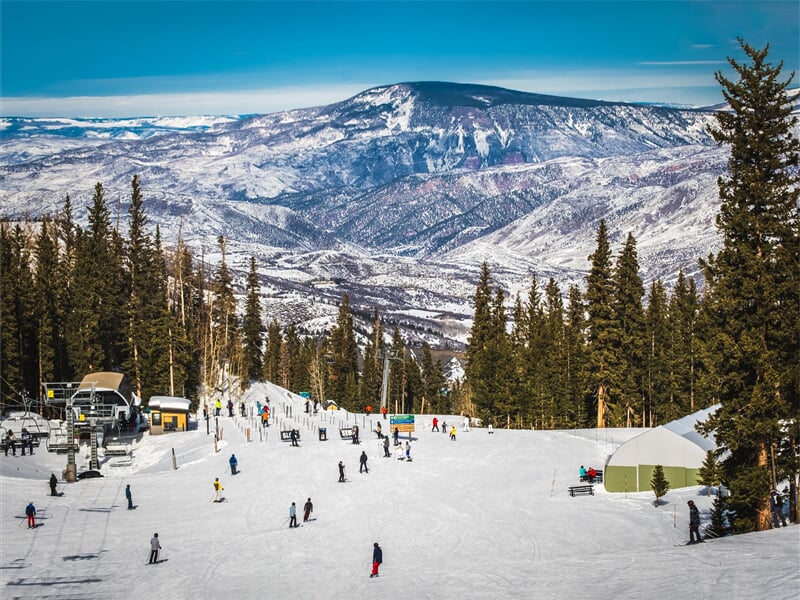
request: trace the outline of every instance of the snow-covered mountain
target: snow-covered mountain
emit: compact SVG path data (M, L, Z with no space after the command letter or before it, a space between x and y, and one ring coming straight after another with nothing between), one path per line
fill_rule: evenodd
M68 193L80 218L98 180L124 216L132 175L140 175L148 213L168 243L180 232L212 261L218 235L226 235L234 266L256 254L266 282L274 284L274 293L315 291L340 298L343 288L367 305L379 301L391 309L426 308L439 314L467 312L477 266L486 259L498 281L512 292L526 285L534 271L540 279L552 276L564 284L583 280L600 218L605 218L617 251L630 231L636 238L644 279L673 278L679 268L695 273L698 256L705 256L719 241L712 222L718 204L716 179L724 170L728 153L715 145L705 129L713 120L713 111L571 99L468 84L421 82L378 87L330 106L242 117L103 120L3 118L0 131L0 214L9 218L59 211ZM335 281L331 289L318 284L325 280Z

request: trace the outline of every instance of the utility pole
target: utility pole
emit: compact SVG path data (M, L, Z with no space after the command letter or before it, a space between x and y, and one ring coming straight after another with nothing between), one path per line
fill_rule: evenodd
M388 383L390 368L390 361L394 361L401 360L396 350L387 350L377 355L378 358L382 358L384 361L381 389L381 409L386 408L388 411Z

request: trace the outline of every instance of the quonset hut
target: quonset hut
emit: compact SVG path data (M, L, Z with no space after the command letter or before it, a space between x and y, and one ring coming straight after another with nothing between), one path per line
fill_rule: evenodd
M650 490L654 467L660 464L663 468L665 477L673 489L698 485L697 476L709 450L716 450L716 444L712 433L707 438L696 431L695 425L706 421L709 416L719 408L718 404L652 429L627 441L609 458L604 469L604 488L610 492L637 492Z

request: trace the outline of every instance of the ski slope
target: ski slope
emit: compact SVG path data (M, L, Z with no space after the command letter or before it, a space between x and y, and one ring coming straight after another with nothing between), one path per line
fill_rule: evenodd
M219 417L222 434L217 453L202 421L196 431L158 436L143 435L131 456L102 458L103 477L59 484L63 497L49 497L48 479L52 470L60 477L66 458L39 449L35 456L0 457L0 598L74 599L181 598L369 599L646 598L796 599L800 594L800 528L796 527L720 539L688 547L688 499L695 499L706 522L711 501L700 486L670 491L658 509L651 493L608 494L598 485L594 496L570 497L566 488L577 483L580 464L601 468L607 456L639 430L521 431L474 429L465 433L458 417L439 417L458 426L457 441L430 430L431 416L418 417L411 444L412 463L384 457L372 428L379 419L337 411L305 416L301 398L270 384L257 384L244 395L251 403L268 396L279 423L245 438L246 419ZM296 529L288 529L289 505L296 501L300 524L303 504L309 496L314 504L313 519ZM339 439L338 426L357 421L362 430L360 446ZM165 562L146 566L152 533L159 532ZM372 544L381 543L384 559L379 578L370 579ZM279 429L294 426L302 432L299 449L280 441ZM36 505L41 526L29 531L22 516L29 500ZM223 481L225 502L212 503L214 477ZM369 474L358 474L358 456L367 451ZM228 463L232 451L238 457L240 474L232 477ZM126 510L125 485L130 483L136 510ZM348 482L338 484L338 460L345 462ZM78 456L79 472L88 461L86 449ZM318 441L319 426L327 427L328 441Z

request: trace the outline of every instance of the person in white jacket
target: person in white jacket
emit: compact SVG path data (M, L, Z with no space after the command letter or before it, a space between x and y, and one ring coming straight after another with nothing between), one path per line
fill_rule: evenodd
M463 427L463 431L466 432L470 431L469 424L469 417L467 416L464 417Z

